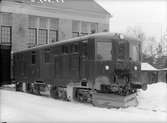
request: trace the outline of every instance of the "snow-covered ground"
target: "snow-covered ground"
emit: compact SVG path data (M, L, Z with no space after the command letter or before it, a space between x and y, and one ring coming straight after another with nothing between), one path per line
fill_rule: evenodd
M25 93L6 90L0 90L0 121L10 123L25 123L38 122L42 123L65 122L75 122L73 121L80 122L117 122L148 122L146 121L155 122L167 122L167 84L160 82L155 84L149 85L148 89L145 91L140 90L138 93L138 97L139 105L136 107L131 107L123 109L110 109L95 107L90 104L85 104L74 102L67 102L53 99L48 97L40 96L33 95Z

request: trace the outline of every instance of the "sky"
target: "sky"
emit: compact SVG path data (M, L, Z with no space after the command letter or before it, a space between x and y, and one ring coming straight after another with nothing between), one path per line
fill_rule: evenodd
M96 0L101 6L109 12L112 16L110 19L110 31L113 32L126 32L127 28L130 27L139 27L146 35L148 37L154 36L157 40L159 40L162 34L166 32L167 32L167 0Z

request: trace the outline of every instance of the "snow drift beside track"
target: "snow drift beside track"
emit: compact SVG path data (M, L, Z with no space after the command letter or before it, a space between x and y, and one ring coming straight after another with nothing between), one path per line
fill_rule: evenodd
M103 122L132 122L137 121L135 122L152 121L156 122L163 121L167 121L167 106L166 102L167 98L167 84L160 82L148 86L148 89L145 91L140 90L138 93L138 97L139 105L136 107L131 107L124 109L111 109L101 108L95 107L89 104L85 104L74 102L67 102L46 97L39 96L18 92L6 90L0 90L0 121L11 123L40 122L60 122L58 121L66 122L81 121L85 122L90 121L90 122L94 121Z
M167 113L167 83L161 82L157 82L159 83L156 83L149 85L147 90L145 91L139 90L138 95L138 99L139 103L138 107L145 109L148 109L156 111L163 111Z

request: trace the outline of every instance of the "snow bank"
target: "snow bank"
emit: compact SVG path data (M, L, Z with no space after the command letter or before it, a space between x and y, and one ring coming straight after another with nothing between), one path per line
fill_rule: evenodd
M59 100L52 99L52 98L33 95L25 93L6 90L0 90L0 104L1 102L0 109L0 121L11 123L29 123L40 122L47 123L60 122L58 121L65 122L89 122L127 122L148 122L146 121L154 122L167 121L167 113L166 106L164 101L166 101L167 88L165 83L158 83L149 86L147 91L140 91L138 95L139 102L139 106L135 107L132 107L124 109L111 109L101 108L95 107L89 104L85 104L74 102L67 102Z
M159 83L156 83L149 85L147 90L145 91L139 90L138 95L139 106L137 107L149 110L158 111L166 112L167 114L167 83L161 82L157 82Z

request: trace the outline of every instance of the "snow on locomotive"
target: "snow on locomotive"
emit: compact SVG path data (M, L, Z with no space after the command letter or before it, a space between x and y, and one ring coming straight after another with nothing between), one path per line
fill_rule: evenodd
M52 97L58 99L62 99L72 101L76 101L92 103L94 105L104 107L125 107L137 105L136 94L137 89L146 89L147 84L140 81L141 63L141 42L134 38L126 36L122 34L112 33L108 33L98 33L57 42L50 44L43 45L17 52L14 53L14 77L16 81L16 91L23 91L38 94L42 94L46 93Z

